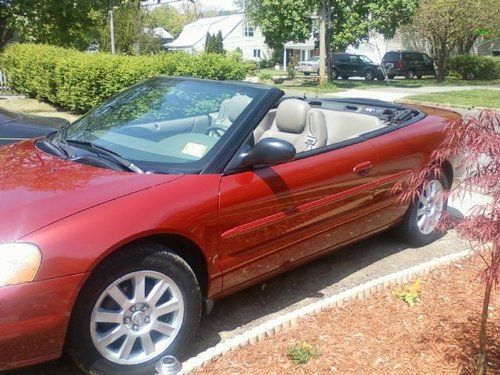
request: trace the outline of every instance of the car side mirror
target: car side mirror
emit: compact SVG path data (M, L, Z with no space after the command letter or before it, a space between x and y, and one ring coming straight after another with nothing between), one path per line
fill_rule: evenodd
M263 138L254 146L246 145L240 152L229 164L226 168L225 173L230 174L239 172L258 166L270 166L294 160L296 153L295 147L290 142L276 138Z
M255 146L248 151L241 154L240 157L240 166L247 167L255 166L274 165L290 161L295 157L296 153L295 147L288 141L276 138L264 138L258 142Z

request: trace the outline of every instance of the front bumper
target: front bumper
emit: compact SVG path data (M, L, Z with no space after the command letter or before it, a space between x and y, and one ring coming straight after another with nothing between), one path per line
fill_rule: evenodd
M86 278L86 274L79 274L60 278L0 288L0 371L33 364L56 358L61 355L68 323L72 307L81 286Z

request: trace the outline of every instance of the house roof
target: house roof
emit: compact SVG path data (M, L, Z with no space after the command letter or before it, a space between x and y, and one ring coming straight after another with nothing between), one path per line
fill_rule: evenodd
M154 35L163 39L173 39L173 37L167 30L162 27L157 27L153 28L144 28L144 30L142 30L146 33L151 33Z
M221 31L223 38L226 38L236 26L242 22L244 18L244 14L233 14L235 15L222 16L207 18L203 18L196 21L185 26L177 39L166 45L170 48L191 48L200 42L205 40L207 33L216 34Z

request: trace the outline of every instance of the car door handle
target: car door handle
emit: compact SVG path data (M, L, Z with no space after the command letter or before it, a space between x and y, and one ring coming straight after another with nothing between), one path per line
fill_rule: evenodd
M361 176L364 176L368 174L373 165L371 161L367 161L356 165L353 167L353 172Z

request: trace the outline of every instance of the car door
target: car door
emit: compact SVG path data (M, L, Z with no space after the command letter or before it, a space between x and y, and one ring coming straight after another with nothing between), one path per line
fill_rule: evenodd
M363 69L363 64L361 60L358 56L354 55L349 55L349 65L350 75L353 76L358 76L362 75Z
M346 73L347 66L347 59L346 55L340 54L334 54L333 59L334 64L337 69L338 69L339 73L339 75L342 75Z
M411 136L409 127L374 137L369 140L378 155L372 171L377 180L373 198L373 203L374 211L366 218L365 225L365 231L375 231L390 226L396 221L403 216L407 208L407 204L398 201L398 195L393 189L396 184L400 184L404 185L412 171L418 170L422 164L420 150L416 149L414 145L406 140L404 134Z
M416 74L419 76L424 75L426 70L424 61L423 56L421 53L412 53L412 61L414 62L415 70Z
M421 54L423 55L424 63L424 74L433 75L435 74L434 62L433 61L427 54Z
M249 170L223 176L220 184L219 253L225 291L245 286L273 273L286 269L288 265L305 260L328 250L337 245L348 243L360 236L363 220L363 213L370 209L375 180L371 170L375 156L372 146L366 141L308 156L299 155L291 162L255 170Z

